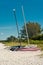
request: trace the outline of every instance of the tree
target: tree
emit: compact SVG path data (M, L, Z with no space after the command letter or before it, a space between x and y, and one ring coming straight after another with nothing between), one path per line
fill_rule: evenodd
M40 24L31 22L27 22L29 23L26 23L27 30L29 38L30 38L35 35L39 34L41 32L41 28ZM27 38L25 26L24 25L21 31L21 38Z
M7 41L15 41L16 39L16 37L12 36L11 36L7 38Z

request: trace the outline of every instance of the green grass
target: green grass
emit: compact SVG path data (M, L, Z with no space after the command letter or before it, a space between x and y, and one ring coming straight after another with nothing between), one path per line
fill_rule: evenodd
M38 49L39 47L42 51L43 49L43 40L38 41L40 40L30 40L30 44L33 44L38 46ZM20 45L20 43L16 42L5 42L3 43L7 46L15 46ZM22 46L26 46L28 44L25 42L21 42L21 47Z
M17 42L16 42L5 42L3 43L7 46L16 46L21 44ZM23 43L22 41L21 46L26 46L27 44L28 43Z

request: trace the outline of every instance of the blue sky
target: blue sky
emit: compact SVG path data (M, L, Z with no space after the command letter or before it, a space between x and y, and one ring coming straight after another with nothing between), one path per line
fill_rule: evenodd
M26 21L31 21L38 22L41 26L43 29L43 0L0 0L0 40L3 39L5 39L10 36L13 35L17 37L17 33L15 20L14 17L13 8L17 9L16 10L16 14L19 26L19 31L21 29L24 23L23 20L22 12L21 7L23 5L26 19Z

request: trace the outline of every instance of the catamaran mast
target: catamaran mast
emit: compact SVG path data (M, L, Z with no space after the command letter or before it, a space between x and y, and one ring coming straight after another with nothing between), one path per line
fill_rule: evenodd
M22 12L24 20L25 29L26 29L27 41L29 45L29 40L27 28L26 23L26 18L25 18L23 6L22 7Z
M16 13L15 9L13 9L14 14L16 23L17 30L18 36L18 41L20 40L19 35L19 29L17 20ZM20 44L21 47L21 44L19 41Z

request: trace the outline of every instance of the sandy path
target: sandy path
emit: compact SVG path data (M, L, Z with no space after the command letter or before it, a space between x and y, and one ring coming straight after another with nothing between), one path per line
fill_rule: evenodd
M25 52L19 51L13 51L13 52L4 48L6 47L1 43L0 44L0 65L43 65L43 58L41 58L37 56L35 56L41 54L41 52L39 51L33 51L35 52L27 51L23 51Z

